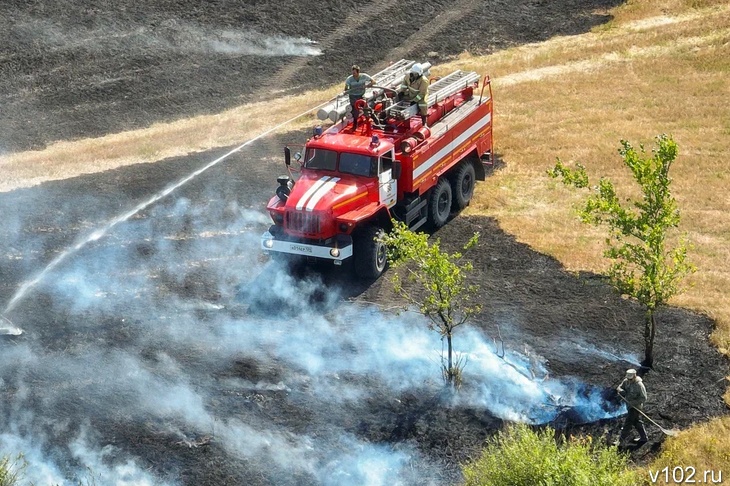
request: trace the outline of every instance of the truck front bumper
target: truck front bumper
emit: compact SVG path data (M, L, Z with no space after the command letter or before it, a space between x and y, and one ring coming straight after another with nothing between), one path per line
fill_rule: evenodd
M341 264L343 260L351 257L353 253L353 249L352 238L344 234L332 239L332 243L320 245L307 243L300 240L289 240L276 236L268 231L261 236L261 249L265 252L274 252L322 259L331 260L337 265Z

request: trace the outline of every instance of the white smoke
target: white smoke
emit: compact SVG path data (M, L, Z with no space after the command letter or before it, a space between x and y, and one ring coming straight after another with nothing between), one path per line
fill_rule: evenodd
M322 54L321 50L315 46L317 42L304 38L293 38L282 36L265 36L252 32L244 32L222 31L211 37L205 38L203 46L214 52L226 54L232 54L266 56L317 56Z
M113 445L104 442L104 427L119 426L151 435L173 447L199 447L209 443L267 473L271 480L296 477L315 485L437 484L441 471L408 442L380 446L355 435L345 424L358 420L358 413L371 397L394 402L403 393L436 394L443 386L440 375L441 341L416 312L392 316L373 308L343 302L337 289L323 283L318 277L295 278L278 265L263 262L257 245L268 216L219 199L213 190L197 204L183 196L165 199L115 226L54 268L34 291L51 299L58 322L23 322L28 335L22 343L4 348L0 360L0 381L7 392L0 406L0 455L25 451L36 484L64 484L92 471L102 484L174 484L169 478L152 476L147 463L122 441ZM460 328L454 342L467 359L464 392L442 407L476 407L504 419L543 423L554 419L562 407L578 408L588 421L618 413L604 408L596 390L570 378L548 378L545 359L509 348L503 357L496 356L492 338L477 328ZM283 426L274 405L310 413L313 422L308 428ZM257 378L234 376L227 372L235 361L244 359L265 371ZM14 321L36 313L31 293L12 312ZM228 397L237 397L233 409Z
M33 18L18 22L14 26L17 35L29 39L37 46L43 45L45 49L55 51L73 50L82 48L94 51L113 53L124 49L126 55L137 53L146 53L162 51L184 54L204 54L245 55L269 57L286 56L317 56L322 54L315 41L301 37L292 37L281 34L268 34L254 31L244 26L239 30L231 30L210 28L173 19L169 19L154 26L138 25L107 24L90 27L83 27L78 24L68 25L56 24L47 19Z
M65 486L76 486L82 484L99 484L119 486L164 486L171 484L151 475L143 469L132 459L117 461L112 465L107 465L118 454L114 447L107 446L100 449L90 446L86 439L87 431L83 429L79 436L69 443L69 459L80 462L86 467L71 474L62 472L63 464L57 464L43 449L44 445L38 442L36 438L7 433L0 434L0 454L6 451L23 451L23 459L15 462L16 472L23 463L27 465L21 475L23 479L22 484Z
M595 356L607 361L622 362L637 368L641 366L639 356L633 353L629 353L608 347L604 346L600 348L592 344L579 340L574 340L568 343L573 352L583 356Z

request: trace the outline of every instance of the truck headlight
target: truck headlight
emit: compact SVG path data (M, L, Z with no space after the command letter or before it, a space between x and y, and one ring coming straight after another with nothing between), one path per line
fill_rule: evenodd
M269 249L273 248L274 244L274 240L270 238L263 241L263 245L264 247Z
M332 257L337 258L340 256L340 250L337 248L332 248L329 253Z

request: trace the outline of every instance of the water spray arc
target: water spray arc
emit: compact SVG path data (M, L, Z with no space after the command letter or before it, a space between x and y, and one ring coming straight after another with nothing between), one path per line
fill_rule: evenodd
M27 292L43 280L46 275L72 255L79 251L88 244L101 238L117 225L123 222L163 198L209 169L213 167L257 140L266 136L329 103L329 101L311 108L269 129L229 151L225 154L192 173L128 211L112 219L101 228L96 230L71 247L63 251L54 259L39 273L31 279L24 282L9 301L4 310L0 313L0 317L10 325L9 330L19 334L23 331L12 325L5 315L12 311L20 300L25 296ZM11 334L11 332L3 332L3 334ZM0 331L5 331L4 326Z

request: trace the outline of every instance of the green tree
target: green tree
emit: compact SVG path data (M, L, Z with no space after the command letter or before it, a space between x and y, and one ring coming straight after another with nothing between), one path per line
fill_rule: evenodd
M610 447L602 442L594 443L590 437L578 438L561 436L556 443L554 430L549 427L543 430L535 431L523 424L509 426L488 441L479 458L462 466L466 486L519 486L532 485L552 486L634 486L640 484L638 474L629 469L627 456L620 454L615 447Z
M410 231L404 223L395 221L393 231L381 238L388 250L388 260L393 268L402 268L412 286L404 287L400 272L396 271L391 279L396 292L410 304L418 307L419 311L429 319L430 328L439 332L447 345L446 357L442 356L442 371L446 382L457 388L461 385L463 362L454 356L453 345L453 334L455 329L466 322L470 317L479 312L480 306L474 303L479 287L468 283L467 277L473 268L471 263L463 260L463 255L460 251L450 254L441 250L439 239L429 245L428 234ZM462 249L466 250L476 245L479 236L477 232Z
M668 135L661 135L656 138L656 147L649 157L641 144L638 152L628 141L622 140L619 152L640 188L642 195L640 200L627 199L624 204L619 200L613 182L602 177L580 210L580 216L585 223L608 226L607 249L603 254L612 261L608 274L613 285L621 293L635 299L645 308L644 329L645 355L642 364L652 368L654 360L654 343L657 325L656 311L672 297L683 290L680 285L683 279L696 268L687 260L688 243L683 235L674 246L668 240L671 230L679 226L680 215L675 198L671 194L671 180L669 172L678 152L677 144ZM553 177L561 178L565 184L577 187L588 187L588 178L584 167L579 165L574 169L569 169L558 159L554 168L547 172Z

